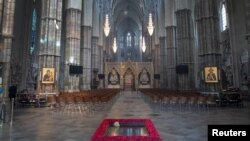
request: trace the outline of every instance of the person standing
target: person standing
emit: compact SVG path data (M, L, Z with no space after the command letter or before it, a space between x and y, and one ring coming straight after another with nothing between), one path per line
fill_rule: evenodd
M17 85L15 84L9 87L9 94L10 102L12 101L12 97L14 99L14 103L15 105L15 100L17 92Z

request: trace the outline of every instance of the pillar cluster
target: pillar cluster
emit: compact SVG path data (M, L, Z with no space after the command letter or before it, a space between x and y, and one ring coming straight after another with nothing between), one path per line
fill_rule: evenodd
M177 47L177 60L176 64L178 69L184 69L188 71L181 70L184 72L179 72L179 70L177 70L177 84L179 89L183 90L194 89L195 84L194 79L194 34L193 21L191 15L191 10L187 9L183 9L176 11L176 19L177 29L176 33L177 33L176 39ZM180 67L180 66L184 66L185 67Z
M197 25L198 39L198 45L199 49L198 53L199 57L199 66L198 71L200 83L200 88L205 91L215 91L220 89L220 83L207 83L205 82L204 69L206 67L213 66L218 67L218 70L220 70L221 62L221 56L219 42L219 24L218 7L217 9L218 1L216 0L211 0L207 1L201 0L196 0L196 10L195 8L196 13L195 17Z

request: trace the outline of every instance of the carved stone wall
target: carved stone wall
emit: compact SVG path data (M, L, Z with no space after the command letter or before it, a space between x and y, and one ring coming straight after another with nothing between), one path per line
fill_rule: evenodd
M153 81L154 74L153 63L151 62L131 62L130 60L126 62L106 62L105 65L105 86L106 88L111 87L113 87L108 85L108 77L107 77L112 70L113 68L117 71L120 76L120 84L119 88L123 88L124 86L124 77L127 70L131 70L134 75L134 80L135 88L151 88L154 86ZM145 87L140 85L139 82L139 75L145 68L150 75L150 84Z
M229 32L229 30L225 30L227 31L222 32L221 36L221 40L220 44L222 49L222 69L221 76L222 84L222 88L225 89L234 85L233 75L233 71L232 56L232 51L230 43Z

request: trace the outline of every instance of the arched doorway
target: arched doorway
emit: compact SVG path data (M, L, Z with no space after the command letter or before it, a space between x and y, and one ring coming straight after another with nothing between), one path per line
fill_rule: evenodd
M134 90L135 88L135 82L134 84L135 80L135 76L131 69L129 68L128 68L124 75L124 90Z

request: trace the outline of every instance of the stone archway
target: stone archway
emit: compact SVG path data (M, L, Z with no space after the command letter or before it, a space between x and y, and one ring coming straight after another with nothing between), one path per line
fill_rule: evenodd
M123 88L125 89L123 90L135 90L135 76L133 72L129 67L124 74L123 78L124 82L123 84L124 84Z

